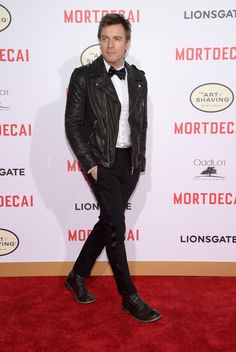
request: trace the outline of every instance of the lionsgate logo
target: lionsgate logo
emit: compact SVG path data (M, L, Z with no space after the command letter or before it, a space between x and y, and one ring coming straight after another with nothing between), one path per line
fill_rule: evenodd
M1 167L0 165L0 177L2 176L6 177L7 176L23 176L27 175L25 173L25 168L9 168Z
M179 242L182 244L230 244L236 244L236 235L225 235L213 234L209 235L189 234L182 234L180 235L179 236Z
M1 89L0 87L0 111L6 112L10 110L10 107L7 101L7 100L9 96L9 90L7 89Z
M211 10L196 10L184 11L184 19L187 20L202 20L221 19L235 19L236 17L236 9L228 9L226 10L222 9L218 10L215 9Z
M226 181L226 177L222 174L222 168L226 166L226 160L204 159L203 160L199 159L194 159L193 162L194 167L197 168L197 172L198 174L194 177L194 181Z
M98 204L99 203L84 202L82 203L75 203L75 210L78 211L90 211L99 210L100 208ZM132 206L130 202L127 202L125 208L127 210L132 210Z

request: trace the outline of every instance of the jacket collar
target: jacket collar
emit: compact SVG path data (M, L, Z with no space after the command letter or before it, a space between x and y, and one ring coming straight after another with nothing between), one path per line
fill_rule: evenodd
M90 65L90 77L96 79L96 83L97 88L103 90L107 94L111 96L114 100L119 101L116 91L108 74L107 73L105 65L102 56L100 56ZM125 60L125 67L127 71L128 86L129 94L129 110L131 111L139 94L141 88L143 84L143 77L141 73L137 69L129 65Z
M143 76L137 68L129 65L126 61L125 64L125 66L127 70L128 74L128 80L129 100L129 109L130 113L132 111L134 106L141 91L141 89L143 85Z

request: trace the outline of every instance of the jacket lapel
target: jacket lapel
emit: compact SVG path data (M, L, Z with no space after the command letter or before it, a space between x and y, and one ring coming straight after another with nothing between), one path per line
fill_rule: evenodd
M103 60L102 56L100 56L92 63L91 68L90 78L95 79L95 84L97 88L101 90L106 94L110 96L114 101L119 103L119 99L115 89L110 78L107 73ZM143 80L142 76L137 69L132 67L125 61L125 65L128 75L127 74L128 80L129 102L129 109L130 115L135 105L143 86Z
M119 100L115 89L110 78L107 73L103 60L102 56L99 57L99 58L95 60L91 66L91 72L90 77L95 79L95 84L97 88L98 89L102 90L105 94L109 95L111 98L117 102L119 102Z

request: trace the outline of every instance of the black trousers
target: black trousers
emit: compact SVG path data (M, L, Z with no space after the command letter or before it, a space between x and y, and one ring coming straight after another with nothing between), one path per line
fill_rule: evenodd
M97 181L88 173L88 179L100 207L100 213L99 220L95 225L91 233L87 239L74 265L74 269L76 273L83 277L88 277L97 258L105 247L108 259L112 269L115 278L119 293L122 295L129 295L137 291L130 276L124 242L126 229L125 224L125 208L130 197L138 181L140 172L136 169L131 175L131 148L121 149L123 148L116 148L115 153L115 162L113 168L108 168L98 165L98 174Z

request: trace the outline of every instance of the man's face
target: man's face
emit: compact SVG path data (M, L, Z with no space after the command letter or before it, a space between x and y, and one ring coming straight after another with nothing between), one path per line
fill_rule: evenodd
M100 39L100 46L102 54L105 60L112 66L117 69L123 65L123 60L125 53L128 49L130 44L130 40L128 41L126 40L125 31L121 24L112 25L106 26L102 29Z

